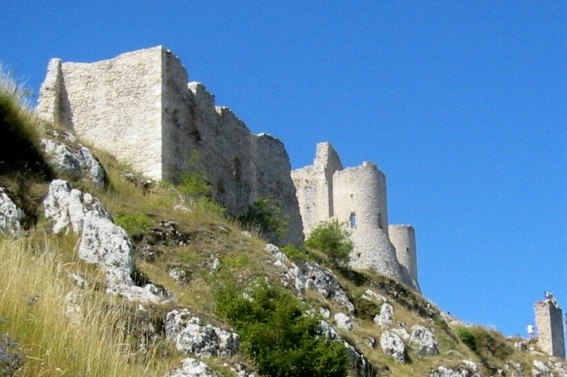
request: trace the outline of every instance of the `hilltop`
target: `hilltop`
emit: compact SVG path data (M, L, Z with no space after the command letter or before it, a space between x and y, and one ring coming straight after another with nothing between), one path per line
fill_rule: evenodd
M235 217L212 197L202 171L189 171L171 183L148 179L131 166L119 162L112 154L94 148L70 130L41 119L21 105L21 92L4 85L0 97L0 251L4 272L0 278L0 375L33 376L260 376L264 375L283 376L567 376L566 363L541 353L534 341L505 337L495 330L466 325L442 312L413 288L371 270L354 270L327 257L328 250L300 245L278 247L264 240L284 224L271 206L249 208L249 217Z

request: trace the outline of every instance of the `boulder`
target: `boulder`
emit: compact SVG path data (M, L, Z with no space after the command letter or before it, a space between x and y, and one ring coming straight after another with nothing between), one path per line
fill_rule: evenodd
M478 372L473 372L469 370L464 366L459 366L453 369L442 366L439 366L430 372L429 377L482 377Z
M4 188L0 187L0 236L19 237L23 235L23 229L21 223L25 215L23 211L19 208L16 205L6 193Z
M336 313L334 317L336 324L338 327L350 332L351 331L352 331L354 326L353 325L352 319L347 315L343 313Z
M392 304L385 302L381 305L380 312L373 318L373 322L380 326L380 327L384 329L388 329L392 326L394 310Z
M307 289L312 289L316 291L326 299L331 300L347 310L350 313L354 313L354 306L350 301L346 292L343 288L334 274L330 271L323 268L314 262L306 262L299 264L292 263L290 268L285 270L282 282L286 287L291 285L301 292L303 292Z
M434 334L430 331L424 327L419 325L413 325L411 335L409 341L409 346L418 356L422 357L431 356L439 354L439 345L437 340Z
M405 346L402 339L395 333L391 331L386 331L381 334L380 340L380 345L384 353L392 357L396 362L401 363L406 363Z
M547 365L542 361L538 360L534 360L532 366L532 377L550 377L554 376L554 375L548 365Z
M99 162L89 149L82 145L75 142L76 138L67 132L64 137L68 142L71 142L77 146L68 145L58 140L46 139L41 139L41 146L43 151L47 156L47 160L54 170L61 174L77 179L86 178L96 187L100 189L104 188L106 174L105 171ZM56 132L55 135L59 136Z
M212 370L203 362L199 360L192 358L187 358L182 361L182 365L174 370L168 377L220 377L220 375Z
M166 337L174 341L177 349L178 350L185 353L191 353L197 356L217 356L230 357L238 351L239 338L238 334L208 324L203 326L199 317L194 316L186 309L172 311L167 313L165 324Z
M45 217L54 221L52 229L53 233L58 234L64 232L68 233L70 230L77 234L81 232L84 218L87 212L94 212L97 217L105 218L111 220L111 216L101 203L89 193L82 193L80 190L72 189L67 181L56 179L51 182L47 195L43 201Z

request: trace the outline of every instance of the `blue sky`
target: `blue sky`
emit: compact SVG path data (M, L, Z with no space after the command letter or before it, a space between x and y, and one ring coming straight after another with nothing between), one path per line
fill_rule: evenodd
M525 334L526 325L533 321L533 303L550 290L567 308L567 1L284 1L65 1L52 2L23 0L3 3L1 14L0 60L26 81L37 95L49 59L56 56L66 61L90 62L113 57L121 53L162 44L179 56L193 81L201 81L216 96L217 104L230 107L255 132L268 132L284 141L295 169L312 163L316 142L331 141L347 167L368 160L375 162L387 174L390 223L410 223L416 227L420 284L426 297L464 321L494 326L508 335Z

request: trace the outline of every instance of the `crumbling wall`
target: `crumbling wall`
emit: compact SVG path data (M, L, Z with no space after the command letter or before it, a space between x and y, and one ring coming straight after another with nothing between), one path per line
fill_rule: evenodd
M267 198L276 201L289 224L288 233L280 242L300 243L302 239L301 221L294 186L291 180L289 157L282 143L269 135L253 135L243 122L228 108L215 105L214 98L201 83L188 83L188 75L178 58L161 46L123 54L113 59L92 63L63 63L56 59L50 63L47 77L41 90L38 108L39 115L48 120L57 122L75 130L78 136L95 147L109 152L149 178L177 182L184 172L203 171L212 187L214 198L220 202L233 214L239 214L258 199Z

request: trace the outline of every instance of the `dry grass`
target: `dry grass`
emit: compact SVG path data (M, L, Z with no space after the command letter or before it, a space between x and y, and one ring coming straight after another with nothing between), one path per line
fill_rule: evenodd
M3 262L0 278L0 333L7 333L18 342L25 355L25 364L17 376L124 376L163 375L170 366L168 362L162 362L157 366L155 355L150 354L143 357L136 356L127 341L123 329L128 327L127 307L113 302L108 296L91 290L79 290L71 283L68 273L76 267L73 263L63 264L58 257L58 250L48 244L39 246L31 244L27 241L4 240L0 240L0 258ZM77 306L81 308L78 322L70 319L66 316L66 296L71 292L75 293Z

